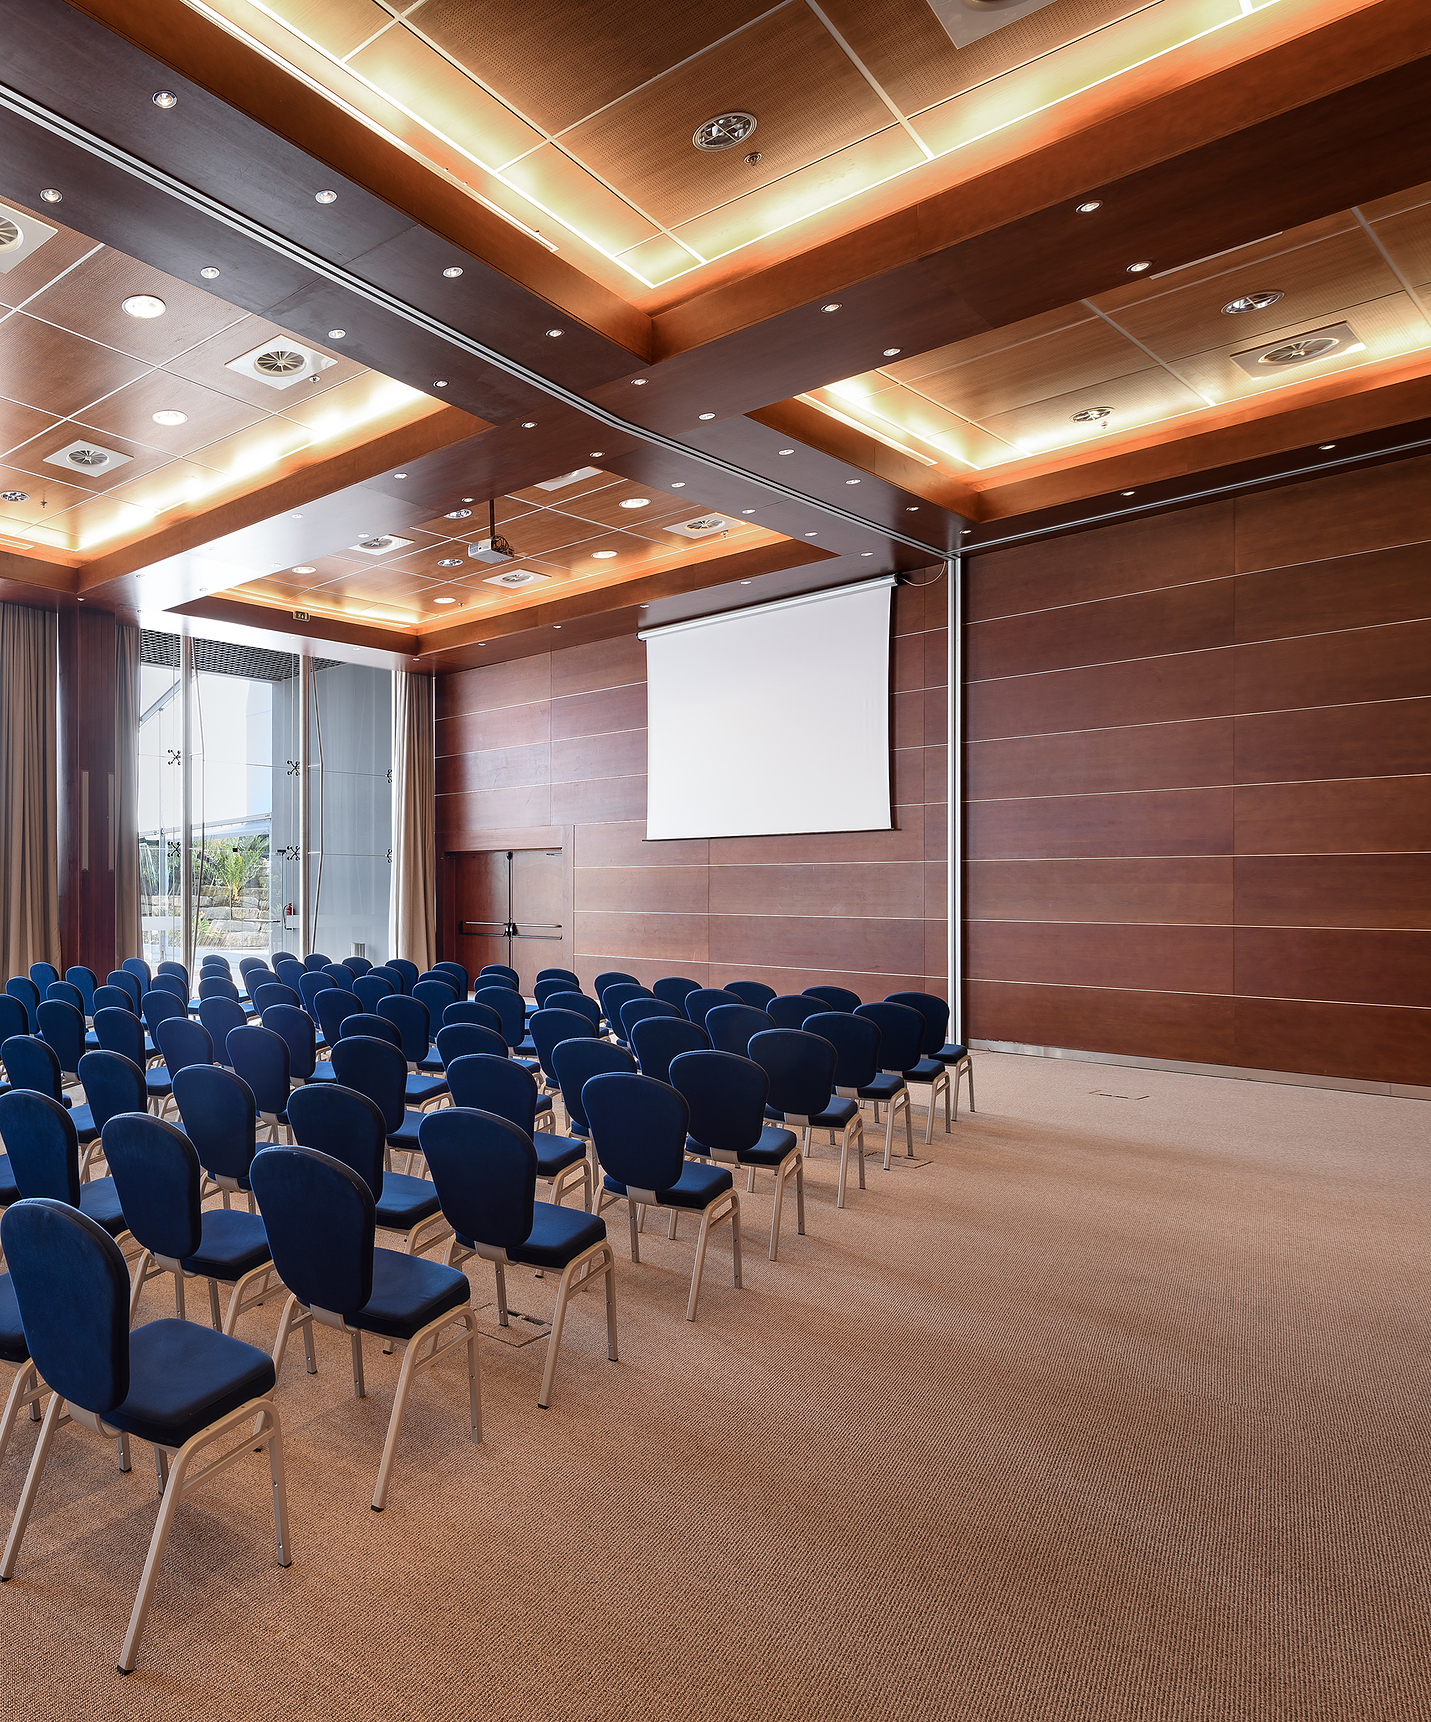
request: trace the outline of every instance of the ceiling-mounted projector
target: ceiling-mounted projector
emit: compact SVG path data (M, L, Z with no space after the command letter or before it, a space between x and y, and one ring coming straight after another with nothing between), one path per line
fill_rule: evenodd
M468 542L468 558L489 564L503 564L515 560L518 554L508 541L495 530L495 499L489 501L489 530L485 537Z

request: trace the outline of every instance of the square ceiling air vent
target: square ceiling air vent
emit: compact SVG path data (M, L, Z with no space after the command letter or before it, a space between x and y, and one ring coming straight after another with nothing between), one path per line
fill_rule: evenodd
M284 335L279 335L226 364L226 368L279 390L287 389L295 384L312 378L336 363L334 358L321 354Z
M537 483L534 487L546 491L554 491L578 481L595 476L600 476L600 469L590 466L585 466Z
M509 569L503 572L486 578L484 583L511 589L522 588L544 583L549 583L550 577L528 569Z
M0 274L7 273L53 236L57 230L27 213L0 204Z
M382 556L411 545L413 541L399 536L377 534L362 539L348 548L352 550L373 556Z
M96 475L114 470L130 461L132 457L91 440L83 439L71 443L44 457L45 461L76 475L82 481L84 474Z
M728 518L717 514L706 514L683 522L667 526L665 530L690 538L701 538L728 531L732 523Z
M1365 350L1364 346L1348 323L1339 323L1289 338L1285 337L1231 355L1233 361L1248 374L1260 380L1269 378L1306 363Z

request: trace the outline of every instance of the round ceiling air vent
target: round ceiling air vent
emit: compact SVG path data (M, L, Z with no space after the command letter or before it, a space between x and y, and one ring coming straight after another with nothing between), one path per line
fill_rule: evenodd
M254 358L253 363L255 369L269 376L288 377L304 369L307 363L306 355L292 349L274 348L263 351Z
M1284 296L1280 290L1264 290L1250 293L1231 300L1222 306L1222 315L1242 315L1266 309L1275 304Z
M15 250L24 244L24 234L19 225L8 216L0 214L0 253Z
M107 451L89 446L80 446L69 451L66 458L70 464L89 470L99 470L110 464L111 456Z
M377 536L359 541L358 548L368 551L377 551L384 550L392 546L395 541L391 536Z
M0 500L9 503L23 503L29 500L27 492L16 490L7 490L0 493Z
M1113 409L1109 407L1091 407L1080 410L1071 415L1071 422L1078 423L1101 423L1112 416Z
M1261 355L1259 363L1278 365L1294 364L1325 356L1337 349L1342 344L1337 337L1324 336L1293 341L1272 348Z
M733 111L713 117L698 127L691 138L695 148L705 151L723 151L737 146L752 134L757 125L756 117L747 112Z

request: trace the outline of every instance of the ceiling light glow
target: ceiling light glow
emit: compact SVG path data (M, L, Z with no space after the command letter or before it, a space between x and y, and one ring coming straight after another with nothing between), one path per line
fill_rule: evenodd
M1089 199L1076 205L1076 212L1082 214L1090 214L1101 208L1101 200Z
M453 279L460 277L464 272L462 267L458 266L449 266L442 271L444 278Z
M59 190L51 188L41 190L40 195L41 199L46 202L52 204L56 204L62 201L62 194Z
M291 571L296 574L307 575L313 574L317 571L315 566L311 565L298 565L293 567Z
M445 379L436 379L433 383L433 388L444 389L449 385Z
M329 205L337 201L337 193L331 190L322 190L315 194L315 201L321 205Z
M151 419L157 424L165 426L176 426L187 422L187 415L181 411L175 410L163 410L154 412Z
M1143 260L1127 265L1126 272L1136 274L1140 274L1149 270L1152 266L1151 260Z
M897 356L902 352L902 348L896 347L891 347L883 350L883 356L888 358Z
M433 600L434 604L441 606L448 606L456 604L457 600L451 596L437 597Z
M346 338L346 330L339 328L329 329L326 337L331 340L340 340Z
M220 274L220 270L216 267L208 266L201 269L199 273L202 278L208 280L216 279Z
M122 301L122 308L125 313L135 318L145 320L157 318L165 312L166 306L163 300L154 295L140 294L128 297Z
M554 328L548 328L545 332L546 336L550 338L559 338L564 334L564 330L555 326Z
M537 428L536 421L523 421L521 428L528 429Z
M624 498L619 505L622 509L634 510L649 506L650 499L645 497Z
M593 553L593 559L610 559L615 557L617 552L613 550L601 550Z
M840 302L830 302L823 305L821 309L823 313L829 313L836 312L843 307Z
M699 420L703 422L712 420L717 416L713 413L709 412L705 412L698 415Z
M166 89L154 92L151 98L153 104L162 110L168 110L174 108L177 104L178 98L175 92Z
M631 380L633 386L646 386L648 379L644 378L635 378Z

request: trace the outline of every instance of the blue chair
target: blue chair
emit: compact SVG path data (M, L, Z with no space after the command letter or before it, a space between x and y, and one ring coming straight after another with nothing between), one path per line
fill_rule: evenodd
M880 1071L881 1034L876 1022L864 1016L842 1012L829 1012L807 1019L805 1032L816 1034L835 1047L837 1058L835 1093L842 1098L873 1101L875 1108L875 1122L879 1123L879 1106L888 1106L884 1166L888 1170L896 1116L900 1109L904 1110L908 1151L913 1153L907 1091L901 1074L885 1074ZM859 1161L862 1187L864 1159L862 1150Z
M307 954L303 959L304 967L311 972L320 972L331 966L331 960L326 954L319 952Z
M299 978L298 987L302 1004L311 1016L317 1018L316 1000L324 991L337 991L342 994L345 989L335 989L325 974L305 970Z
M271 961L271 966L275 974L281 979L283 970L290 967L299 973L304 972L304 966L300 958L293 953L286 951L277 951L272 954ZM293 981L284 984L295 985Z
M141 1002L144 993L148 991L152 983L152 976L149 964L140 958L132 957L124 960L121 966L122 970L134 976L139 985Z
M290 1060L287 1042L281 1035L260 1026L245 1026L231 1030L226 1045L228 1061L234 1072L252 1091L259 1122L267 1127L269 1143L278 1141L278 1130L289 1128L287 1111L291 1090Z
M802 1152L808 1164L813 1130L828 1130L832 1145L838 1137L841 1155L836 1207L844 1207L849 1156L852 1150L858 1155L860 1187L864 1188L864 1149L863 1122L857 1099L835 1095L838 1056L835 1046L817 1033L795 1029L778 1029L752 1037L747 1055L764 1070L769 1082L766 1116L803 1128Z
M28 1409L31 1420L39 1420L46 1387L40 1380L30 1355L11 1276L0 1273L0 1359L15 1369L0 1418L0 1464L2 1464L22 1411ZM0 1197L7 1205L20 1199L13 1188L10 1194ZM9 1181L8 1160L4 1160L5 1176Z
M452 960L443 960L432 965L432 972L439 976L447 975L451 977L452 985L460 1000L465 998L470 988L470 982L468 973L464 966Z
M177 995L160 985L161 981L178 979L170 976L157 976L154 985L142 1000L142 1018L157 1047L156 1027L159 1021L169 1018L188 1015L188 1005L187 994Z
M330 963L320 972L327 977L331 985L344 991L353 992L355 977L351 970L340 964Z
M483 965L479 975L499 975L506 978L510 985L514 988L518 987L520 978L518 972L510 966L497 964Z
M89 1013L84 996L74 984L63 980L50 983L46 990L43 1002L58 1001L67 1003L80 1012L82 1018L87 1017Z
M426 1005L415 996L394 995L379 1001L376 1015L396 1029L401 1047L408 1063L407 1102L419 1110L447 1096L447 1086L440 1058L433 1050L431 1039L431 1017Z
M602 1014L599 1003L578 992L564 991L548 995L540 1008L564 1010L585 1016L590 1023L594 1034L601 1034Z
M373 1499L373 1510L382 1511L413 1373L432 1364L456 1344L466 1345L471 1437L481 1440L480 1388L470 1284L458 1270L423 1258L374 1247L375 1205L367 1183L343 1161L306 1148L266 1148L255 1160L252 1175L276 1267L290 1291L279 1326L274 1355L274 1370L281 1369L288 1338L295 1327L301 1328L312 1360L312 1325L315 1320L350 1336L356 1398L366 1397L361 1334L368 1331L405 1347ZM462 1331L443 1342L442 1331L456 1322ZM314 1098L337 1091L313 1090Z
M659 978L653 985L652 992L656 998L675 1007L684 1016L684 1000L690 993L702 990L702 984L686 977L668 977Z
M704 1023L714 1049L745 1058L749 1041L755 1034L767 1031L774 1027L773 1021L765 1011L733 1001L706 1011Z
M6 994L20 1002L26 1011L29 1034L39 1034L38 1009L42 996L35 983L26 977L16 976L7 980L5 987Z
M602 997L607 986L613 984L626 984L640 986L639 982L635 976L619 971L605 971L596 975L592 986L598 998Z
M137 1008L128 989L114 985L106 984L96 988L93 998L93 1009L90 1014L92 1018L97 1010L116 1008L129 1010L131 1014L137 1014Z
M453 1003L459 1002L459 996L455 988L449 985L441 978L423 978L414 984L410 996L425 1005L432 1020L441 1022L444 1010Z
M78 1065L85 1051L85 1030L83 1014L76 1007L63 1001L46 999L38 1007L39 1026L42 1039L55 1053L60 1065L63 1080L78 1082Z
M374 1199L376 1226L403 1234L403 1253L419 1254L446 1236L449 1228L442 1216L435 1188L429 1180L388 1170L383 1114L368 1096L335 1082L298 1091L290 1101L290 1123L296 1145L325 1153L347 1165L361 1177Z
M636 1055L641 1073L661 1082L669 1082L669 1067L672 1059L682 1053L711 1048L710 1037L704 1028L680 1016L643 1018L632 1025L631 1043Z
M0 1133L20 1198L49 1197L79 1209L117 1240L128 1236L128 1229L113 1181L109 1176L81 1182L80 1140L70 1112L47 1094L36 1090L15 1089L0 1097Z
M416 983L420 972L416 964L407 959L393 957L384 966L398 974L402 982L402 991L407 994L411 993L412 986Z
M343 966L349 969L355 979L367 974L374 966L367 958L362 956L351 955L341 960Z
M910 1099L907 1072L920 1067L920 1050L925 1032L923 1015L908 1006L880 1001L862 1005L852 1014L874 1023L880 1032L879 1063L882 1076L900 1082L905 1114L908 1158L913 1156L910 1116ZM941 1078L947 1092L948 1079L941 1066L931 1060L929 1065L937 1067L936 1083ZM933 1094L932 1087L926 1141L932 1140ZM925 1075L917 1075L915 1080L930 1080Z
M700 1213L701 1219L686 1319L694 1322L710 1230L724 1219L731 1223L735 1288L740 1290L740 1204L729 1169L685 1159L689 1112L686 1101L674 1088L641 1075L613 1072L591 1076L582 1089L582 1104L605 1177L597 1212L606 1195L627 1201L632 1261L639 1262L637 1208L656 1207L677 1215L682 1211Z
M146 1063L156 1050L146 1037L143 1026L139 1019L128 1012L116 1009L102 1009L95 1012L94 1027L101 1049L120 1054L143 1072L149 1103L160 1116L172 1097L172 1082L167 1068L161 1063L151 1067Z
M238 967L241 976L246 976L252 969L264 969L269 966L265 958L256 954L250 954L239 959ZM229 969L230 965L226 959L218 955L212 955L204 959L205 964L222 964L225 969Z
M158 976L167 974L179 978L186 993L189 985L189 976L187 968L181 963L172 959L166 959L156 964L155 975L156 982Z
M97 976L93 970L83 965L73 965L65 970L64 979L78 989L82 996L84 1013L87 1019L92 1017L94 992L100 984Z
M177 1317L185 1320L185 1278L207 1281L212 1328L232 1336L239 1314L262 1303L278 1289L262 1220L256 1215L222 1208L204 1211L201 1206L202 1167L196 1149L183 1130L140 1112L112 1117L103 1128L103 1147L129 1227L142 1252L133 1268L129 1316L132 1325L144 1284L165 1273L174 1274ZM226 1313L220 1318L218 1285L232 1286Z
M0 1059L4 1062L10 1083L10 1093L33 1092L52 1100L66 1112L77 1134L77 1139L87 1150L80 1168L82 1177L86 1172L100 1130L88 1103L71 1109L63 1094L61 1069L58 1057L52 1048L41 1039L27 1035L8 1039L0 1044Z
M343 1021L351 1015L365 1014L355 994L325 985L316 995L309 1009L309 1015L316 1018L325 1042L330 1048L341 1035Z
M147 1096L143 1071L123 1054L107 1050L85 1053L80 1063L80 1077L85 1086L88 1108L95 1128L102 1133L104 1125L120 1114L135 1113L147 1116Z
M509 1048L498 1030L474 1022L459 1022L445 1025L439 1030L436 1043L446 1071L452 1063L458 1057L479 1054L507 1059Z
M28 1037L30 1033L29 1017L22 1002L8 995L0 994L0 1039L9 1039L15 1037Z
M236 984L230 979L215 974L200 979L197 996L201 1002L211 998L222 997L237 1003L240 998L239 990Z
M532 1141L537 1158L537 1178L551 1183L550 1202L561 1205L568 1184L581 1180L584 1208L589 1212L593 1206L594 1182L585 1139L556 1136L553 1129L536 1129L538 1118L551 1125L551 1097L540 1093L532 1074L505 1057L476 1053L454 1059L448 1080L453 1084L453 1105L496 1115L512 1122Z
M254 1006L261 1015L269 1008L276 1005L284 1005L302 1009L301 995L289 986L275 980L255 987L251 995Z
M549 1090L556 1090L560 1085L553 1059L553 1051L560 1042L570 1039L597 1039L597 1030L586 1015L575 1012L548 1008L535 1012L529 1022L531 1037L536 1047L541 1070Z
M139 1014L141 1003L141 990L138 978L125 970L117 970L107 973L105 985L123 988L130 1000L130 1007L135 1015Z
M190 996L187 983L181 975L170 973L156 973L150 991L173 997L187 1008ZM141 1001L141 1007L149 995L146 993Z
M375 1103L383 1118L388 1147L411 1154L418 1152L418 1128L422 1115L405 1107L406 1064L399 1047L371 1036L343 1037L333 1046L331 1056L337 1082L366 1096Z
M49 985L60 978L59 970L52 963L39 961L30 965L28 971L29 978L36 985L42 999Z
M203 1195L221 1191L225 1210L234 1194L247 1193L251 1212L252 1200L249 1172L256 1150L257 1111L251 1088L230 1070L216 1064L186 1066L174 1072L175 1097L185 1133L194 1146L207 1181Z
M621 1043L625 1045L625 1035L622 1027L621 1012L625 1004L633 999L653 997L648 990L633 983L616 982L607 986L599 996L602 1011L612 1032Z
M764 1069L746 1056L711 1049L681 1054L670 1062L669 1083L686 1101L689 1111L686 1151L705 1160L748 1168L750 1189L757 1169L771 1169L777 1177L768 1258L776 1261L785 1186L790 1177L795 1178L798 1232L804 1235L803 1158L796 1135L791 1130L765 1123L769 1081Z
M776 1029L799 1029L810 1016L824 1012L829 1008L823 1001L803 994L781 995L771 1000L765 1008Z
M214 1061L213 1040L203 1024L184 1017L170 1017L158 1024L155 1037L172 1083L178 1072L189 1065L211 1065Z
M367 972L367 976L358 978L375 977L387 981L394 991L399 993L404 991L404 982L402 973L390 963L377 966Z
M620 1007L619 1015L621 1028L620 1037L623 1044L631 1044L632 1033L637 1022L651 1018L665 1017L685 1021L683 1014L676 1006L649 995L644 994L627 1000Z
M228 1065L227 1038L233 1030L246 1026L248 1021L247 1014L238 1003L226 997L205 999L200 1005L198 1013L200 1022L210 1035L216 1058L220 1064Z
M316 1038L312 1019L296 1005L277 1003L269 1006L262 1013L259 1025L284 1039L289 1049L289 1074L291 1083L304 1084L334 1080L331 1065L317 1061Z
M740 1002L762 1010L766 1009L770 1001L777 996L775 989L757 981L747 980L737 980L725 984L723 990L735 996Z
M613 1254L604 1222L596 1215L534 1200L539 1163L531 1137L509 1119L480 1110L453 1108L425 1117L421 1130L423 1151L455 1238L448 1251L451 1264L475 1255L494 1263L499 1325L508 1326L505 1268L508 1263L561 1273L538 1399L539 1408L548 1409L569 1296L605 1281L608 1359L618 1361Z
M571 990L580 991L580 981L578 976L572 971L560 968L550 967L539 970L535 978L537 983L547 980L555 979L567 982Z
M386 976L376 971L370 971L356 977L353 990L364 1012L376 1013L378 1003L385 997L400 996L400 987Z
M163 1496L118 1664L124 1674L134 1666L175 1511L188 1491L254 1449L269 1452L278 1564L290 1564L281 1425L272 1397L276 1369L267 1354L230 1336L175 1320L156 1321L129 1332L128 1275L120 1250L103 1229L59 1200L40 1199L9 1208L0 1231L25 1332L37 1370L53 1390L0 1565L0 1579L11 1578L57 1428L71 1419L105 1436L119 1436L126 1453L129 1436L153 1443ZM219 1442L227 1449L217 1456L211 1450Z
M821 1000L828 1010L852 1013L859 1007L861 1001L858 995L848 989L837 986L824 984L804 989L807 995Z
M579 985L575 986L564 978L547 977L538 979L534 985L534 997L538 1008L543 1008L553 996L573 993L580 994Z
M441 1020L441 1026L448 1026L457 1023L471 1023L486 1027L500 1034L502 1030L502 1019L495 1010L475 1000L463 1000L445 1007Z
M474 1001L494 1011L500 1019L502 1036L515 1055L535 1054L535 1045L527 1035L525 1007L520 996L509 988L502 987L482 988L480 984Z
M732 1003L731 996L722 989L702 988L687 995L683 1003L683 1008L689 1020L696 1022L704 1027L707 1013L714 1008L727 1007Z
M502 988L520 994L520 987L514 971L500 968L495 971L484 970L480 972L475 983L477 989L490 988ZM444 977L434 975L432 971L428 971L423 975L418 977L419 980L436 978L447 984Z
M383 1017L359 1011L343 1016L338 1039L365 1035L380 1039L401 1050L401 1036L395 1024Z
M920 1012L925 1021L925 1035L922 1045L921 1067L934 1060L946 1068L949 1078L945 1086L946 1131L950 1126L950 1101L952 1088L953 1122L958 1122L958 1097L961 1078L967 1074L970 1112L974 1113L973 1065L968 1046L947 1041L950 1011L948 1003L937 995L920 992L899 992L887 996L885 1002L906 1004ZM931 1116L935 1091L931 1087ZM921 1075L913 1080L925 1080Z

